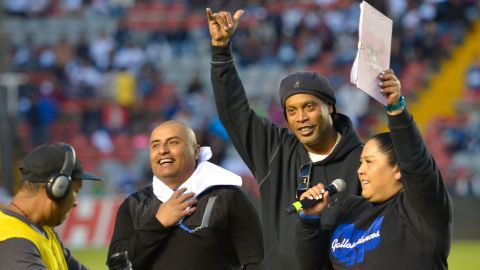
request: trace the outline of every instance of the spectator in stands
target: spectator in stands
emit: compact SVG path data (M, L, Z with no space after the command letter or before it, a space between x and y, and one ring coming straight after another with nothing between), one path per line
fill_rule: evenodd
M111 54L114 49L114 41L112 37L107 34L106 30L100 33L99 37L94 38L90 43L89 54L92 59L97 67L102 71L106 71L110 68L111 64Z
M31 39L32 38L28 38L24 43L18 45L13 56L12 63L12 70L19 72L33 70L35 69L37 65L35 57L35 47Z
M115 42L115 46L116 48L120 48L126 46L129 41L132 40L132 31L128 25L127 17L123 17L118 21L116 30L113 34L113 38Z
M28 108L25 112L25 116L30 125L30 127L32 134L32 144L36 146L42 143L48 142L50 138L50 128L52 124L58 117L58 106L55 100L50 96L50 92L48 90L44 91L41 91L35 88L29 93L29 99L31 103Z
M103 84L104 76L98 70L94 65L94 63L88 58L79 58L71 62L68 66L66 70L69 79L72 87L72 92L74 96L83 99L93 98L97 96L101 85Z
M68 64L73 60L75 56L75 52L74 49L67 39L67 37L66 36L62 36L57 44L54 45L53 49L55 56L55 60L56 68L61 71L63 71L67 65Z
M288 75L281 81L279 92L282 107L289 129L274 124L254 111L246 97L245 90L235 68L234 61L230 49L230 41L244 10L237 11L233 17L225 11L213 14L209 8L207 14L213 52L211 70L212 84L219 116L233 143L243 160L249 167L259 184L261 193L263 230L265 237L265 259L262 263L262 269L298 269L298 262L293 245L294 237L292 233L296 218L286 215L284 209L295 200L297 192L310 184L321 182L328 183L339 177L347 181L347 190L332 203L329 211L322 216L322 222L328 223L333 216L335 204L350 195L360 193L359 184L355 172L362 146L349 118L336 112L336 105L335 93L329 80L315 72L298 72ZM297 176L302 164L310 164L302 168L312 165L301 178Z
M81 33L80 33L78 38L75 43L75 50L74 50L76 58L82 59L91 60L93 61L90 56L90 45L87 34L83 32Z
M196 133L198 138L199 134L198 134L201 130L205 130L208 125L210 120L215 114L215 110L214 105L210 96L208 96L204 88L204 83L200 78L197 73L190 81L186 92L182 97L183 104L181 104L182 110L187 110L191 116L190 121L189 119L190 125L189 125Z
M150 135L150 156L151 168L154 174L152 185L129 196L122 204L118 210L113 234L108 253L109 258L120 252L126 251L134 269L220 269L257 269L263 255L260 224L256 211L241 189L241 178L230 172L207 161L211 156L210 148L201 148L196 142L195 134L192 129L177 121L167 121L157 126ZM110 267L115 260L109 261Z
M20 168L22 182L19 190L8 205L0 211L0 260L2 269L37 269L41 270L54 269L86 270L87 268L74 259L69 250L65 248L53 228L59 225L65 220L70 209L78 204L77 196L82 186L82 180L102 180L98 177L84 172L80 160L76 158L75 151L71 146L61 143L54 144L44 144L36 148L25 157Z
M338 210L330 225L320 224L320 217L331 199L323 184L316 185L301 195L299 199L324 199L311 207L302 210L296 230L296 241L297 253L304 270L317 269L448 269L447 261L452 235L452 221L453 209L451 200L441 174L420 133L412 117L405 108L404 99L401 95L400 82L390 69L379 74L379 85L387 100L386 108L390 132L377 134L367 141L360 157L360 165L357 171L362 188L362 197L352 196L345 200L338 206Z
M145 52L142 47L135 44L131 41L128 41L126 46L119 47L113 59L113 65L115 69L122 70L127 70L134 75L138 75L142 67L145 63L147 61Z
M478 93L480 98L480 55L476 54L473 58L472 62L467 72L466 84L467 90L467 91L471 91L475 93Z
M138 78L136 83L137 93L138 98L142 101L146 100L147 99L152 95L155 90L156 85L160 83L157 77L158 75L156 70L154 66L149 64L145 64L147 65L143 65L139 73Z
M94 99L87 99L81 115L81 127L82 133L88 136L92 134L97 130L102 130L103 126L102 125L102 104L100 98Z

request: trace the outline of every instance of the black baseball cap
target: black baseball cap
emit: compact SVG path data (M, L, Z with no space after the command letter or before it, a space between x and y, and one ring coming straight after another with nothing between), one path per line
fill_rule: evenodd
M335 93L329 80L323 76L315 72L302 71L304 72L298 72L287 75L281 82L279 92L280 101L282 108L285 108L285 103L286 99L293 95L302 93L305 94L310 94L318 97L325 101L329 104L336 105L336 100Z
M61 171L65 161L66 152L64 143L58 142L60 143L48 144L43 144L37 147L33 150L24 158L20 167L21 175L21 180L33 182L47 182L51 176ZM71 180L85 180L102 181L103 179L93 174L84 171L81 163L78 157L75 157L75 161L71 176Z

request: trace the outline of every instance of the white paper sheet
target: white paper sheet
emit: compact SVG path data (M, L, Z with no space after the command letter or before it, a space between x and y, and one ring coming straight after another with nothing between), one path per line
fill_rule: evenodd
M380 89L378 85L378 76L380 72L389 68L390 64L391 43L392 35L392 20L371 6L367 2L363 1L360 5L361 10L359 24L359 39L357 55L353 64L350 76L350 82L384 105L386 105L386 98L380 93Z

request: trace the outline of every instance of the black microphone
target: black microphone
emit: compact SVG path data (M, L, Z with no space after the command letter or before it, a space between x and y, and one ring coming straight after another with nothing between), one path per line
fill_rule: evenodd
M306 198L299 201L294 202L291 206L286 209L286 212L289 214L298 213L305 208L308 208L313 206L323 200L323 197L317 200L315 199L310 199ZM330 196L343 191L346 189L346 184L344 180L342 179L336 179L330 184L329 184L325 187L325 191L328 191Z

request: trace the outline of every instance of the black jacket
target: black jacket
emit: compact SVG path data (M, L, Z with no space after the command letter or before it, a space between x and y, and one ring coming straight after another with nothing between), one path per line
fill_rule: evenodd
M410 114L405 110L401 115L389 117L389 124L399 167L405 189L384 203L373 205L362 197L352 196L339 205L335 223L332 227L320 226L319 222L300 220L297 229L297 250L305 270L321 269L322 264L333 264L333 269L387 269L391 270L410 269L414 270L433 269L447 269L447 259L450 247L452 224L452 203L435 162L428 151ZM328 263L326 256L331 257Z
M129 196L122 204L118 211L115 223L115 228L109 248L108 257L118 252L126 250L134 269L146 270L151 269L173 270L186 269L204 269L213 270L238 269L243 266L247 269L257 269L260 262L263 257L260 223L255 209L241 189L230 186L217 186L204 191L197 199L197 210L190 216L184 219L182 223L191 230L200 227L209 199L216 196L209 220L208 227L189 233L178 225L166 228L154 217L161 203L153 193L151 186Z
M234 146L259 183L262 207L261 212L265 251L265 258L262 264L262 269L285 269L290 270L300 268L295 254L294 241L294 227L296 219L294 215L288 215L285 210L289 206L295 201L296 187L298 170L302 164L310 161L307 151L294 135L287 129L274 124L267 119L257 115L250 107L242 84L235 68L229 47L212 47L213 53L211 71L211 77L218 113L221 121L227 131ZM337 178L345 179L347 185L347 191L336 195L335 199L337 203L349 195L358 194L360 190L356 172L362 147L361 142L352 127L350 120L346 116L339 114L334 123L336 130L342 134L342 139L331 155L322 161L315 163L312 172L312 184L322 181L325 185ZM329 222L330 208L323 217L322 222Z

